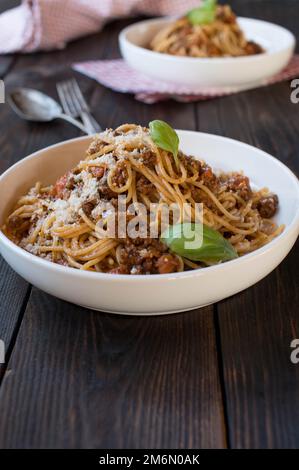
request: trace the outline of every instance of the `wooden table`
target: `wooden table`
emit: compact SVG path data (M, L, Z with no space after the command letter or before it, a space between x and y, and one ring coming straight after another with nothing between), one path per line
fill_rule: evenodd
M182 314L157 317L124 317L94 312L57 299L31 286L10 269L1 258L0 265L0 337L5 341L7 363L0 368L0 448L252 448L299 447L299 366L290 362L290 341L299 337L298 243L282 264L269 276L250 289L212 306ZM194 104L180 104L173 101L151 105L140 104L132 96L115 93L100 86L90 79L76 75L97 119L103 126L114 127L126 122L136 122L145 125L153 118L165 119L177 128L199 130L231 137L259 147L274 155L296 172L299 168L299 106L290 102L290 86L287 82L225 98ZM71 43L64 51L0 57L0 69L8 90L17 85L33 86L55 96L55 81L73 75L69 64L80 60L118 57L117 36L121 28L133 20L110 23L102 32ZM28 124L17 118L6 103L0 106L0 168L1 172L23 157L42 147L79 135L76 129L61 122L46 125ZM250 16L280 23L299 35L299 2L295 0L238 0L231 2L241 16ZM3 10L13 2L4 1L0 6Z

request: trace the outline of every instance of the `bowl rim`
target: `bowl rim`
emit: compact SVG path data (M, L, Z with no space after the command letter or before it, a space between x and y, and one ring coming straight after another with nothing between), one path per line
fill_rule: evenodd
M267 244L258 249L239 258L215 265L199 269L168 274L147 274L143 275L113 274L80 270L67 266L62 266L34 255L28 252L14 243L0 230L0 245L3 243L7 248L28 261L50 270L59 272L79 278L93 279L101 281L110 281L114 282L119 281L131 282L135 281L140 282L146 282L150 280L158 279L165 281L176 279L184 279L196 276L198 277L218 271L226 271L232 269L238 265L246 264L254 259L261 258L281 243L283 239L292 234L299 231L299 181L295 174L282 162L268 153L258 148L241 141L227 137L202 132L187 130L176 130L178 133L203 135L213 140L220 140L247 147L259 154L261 158L266 158L274 164L280 166L281 168L297 186L297 191L296 198L298 202L297 210L290 224L286 225L284 231L277 237ZM41 149L25 157L17 162L0 175L0 184L9 174L14 172L16 168L23 165L25 161L42 158L44 152L80 141L93 139L93 135L86 135L59 142Z
M278 29L289 36L289 44L274 51L266 51L260 54L256 54L248 56L234 57L213 57L202 58L183 56L175 56L170 54L157 52L135 44L128 39L127 34L129 32L133 29L142 25L171 21L176 19L176 17L169 16L171 17L161 17L152 19L148 19L133 23L124 28L119 34L119 41L120 45L125 45L136 51L138 51L156 58L162 58L171 62L183 61L185 65L190 64L219 64L223 63L227 65L230 62L236 63L236 60L242 62L247 61L251 62L257 60L261 61L267 57L272 57L285 51L290 49L294 49L296 44L296 37L290 30L280 25L263 20L245 17L237 17L237 20L245 21L249 23L256 23L269 25Z

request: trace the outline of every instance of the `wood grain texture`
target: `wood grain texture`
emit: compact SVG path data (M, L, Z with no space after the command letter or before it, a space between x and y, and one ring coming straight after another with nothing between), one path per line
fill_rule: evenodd
M299 448L299 399L298 395L299 381L299 367L290 361L291 348L290 343L295 338L299 338L299 297L298 286L299 282L298 269L298 252L299 244L297 244L297 252L292 252L278 269L265 279L252 288L218 304L227 404L229 420L229 439L233 448Z
M215 379L218 373L213 325L208 309L184 314L162 317L121 317L89 311L58 300L34 289L28 305L9 367L0 390L0 441L3 448L161 448L181 448L222 447L225 443L218 383Z
M6 361L9 361L12 349L17 336L30 290L30 286L8 266L1 256L0 259L0 338L5 343L5 357ZM5 364L0 364L0 386L6 368Z

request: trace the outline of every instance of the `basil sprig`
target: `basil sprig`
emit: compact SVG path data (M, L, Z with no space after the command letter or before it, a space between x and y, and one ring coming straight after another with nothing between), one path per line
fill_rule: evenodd
M216 16L216 8L217 0L204 0L202 5L199 7L193 9L187 13L187 17L190 23L194 25L208 24L214 21Z
M175 130L164 121L160 120L154 120L149 123L150 135L154 143L160 148L167 151L172 153L176 163L177 167L179 167L178 153L179 145L179 138Z
M167 227L169 228L161 235L161 241L165 243L170 249L173 252L183 257L193 261L199 261L207 264L216 263L223 261L228 261L237 258L238 254L230 243L217 231L203 224L197 223L182 223ZM190 241L193 246L192 240L196 239L196 235L198 235L199 243L195 243L196 247L190 247Z

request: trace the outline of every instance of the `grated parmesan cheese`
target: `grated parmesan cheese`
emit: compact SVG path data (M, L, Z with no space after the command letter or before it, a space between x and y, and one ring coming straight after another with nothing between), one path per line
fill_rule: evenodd
M95 160L91 160L93 164L94 163L100 163L107 164L110 168L116 166L116 161L112 153L108 153L93 159Z
M87 201L94 199L98 196L98 183L97 179L92 177L93 176L84 170L80 173L83 184L82 187L74 189L67 200L60 199L53 201L49 204L49 208L52 212L51 215L55 214L55 221L53 225L54 230L59 225L74 223L78 215L78 212L82 205Z
M115 212L115 210L113 206L110 202L106 201L100 201L97 205L92 211L91 214L94 219L98 219L101 215L103 219L108 217L114 214Z

